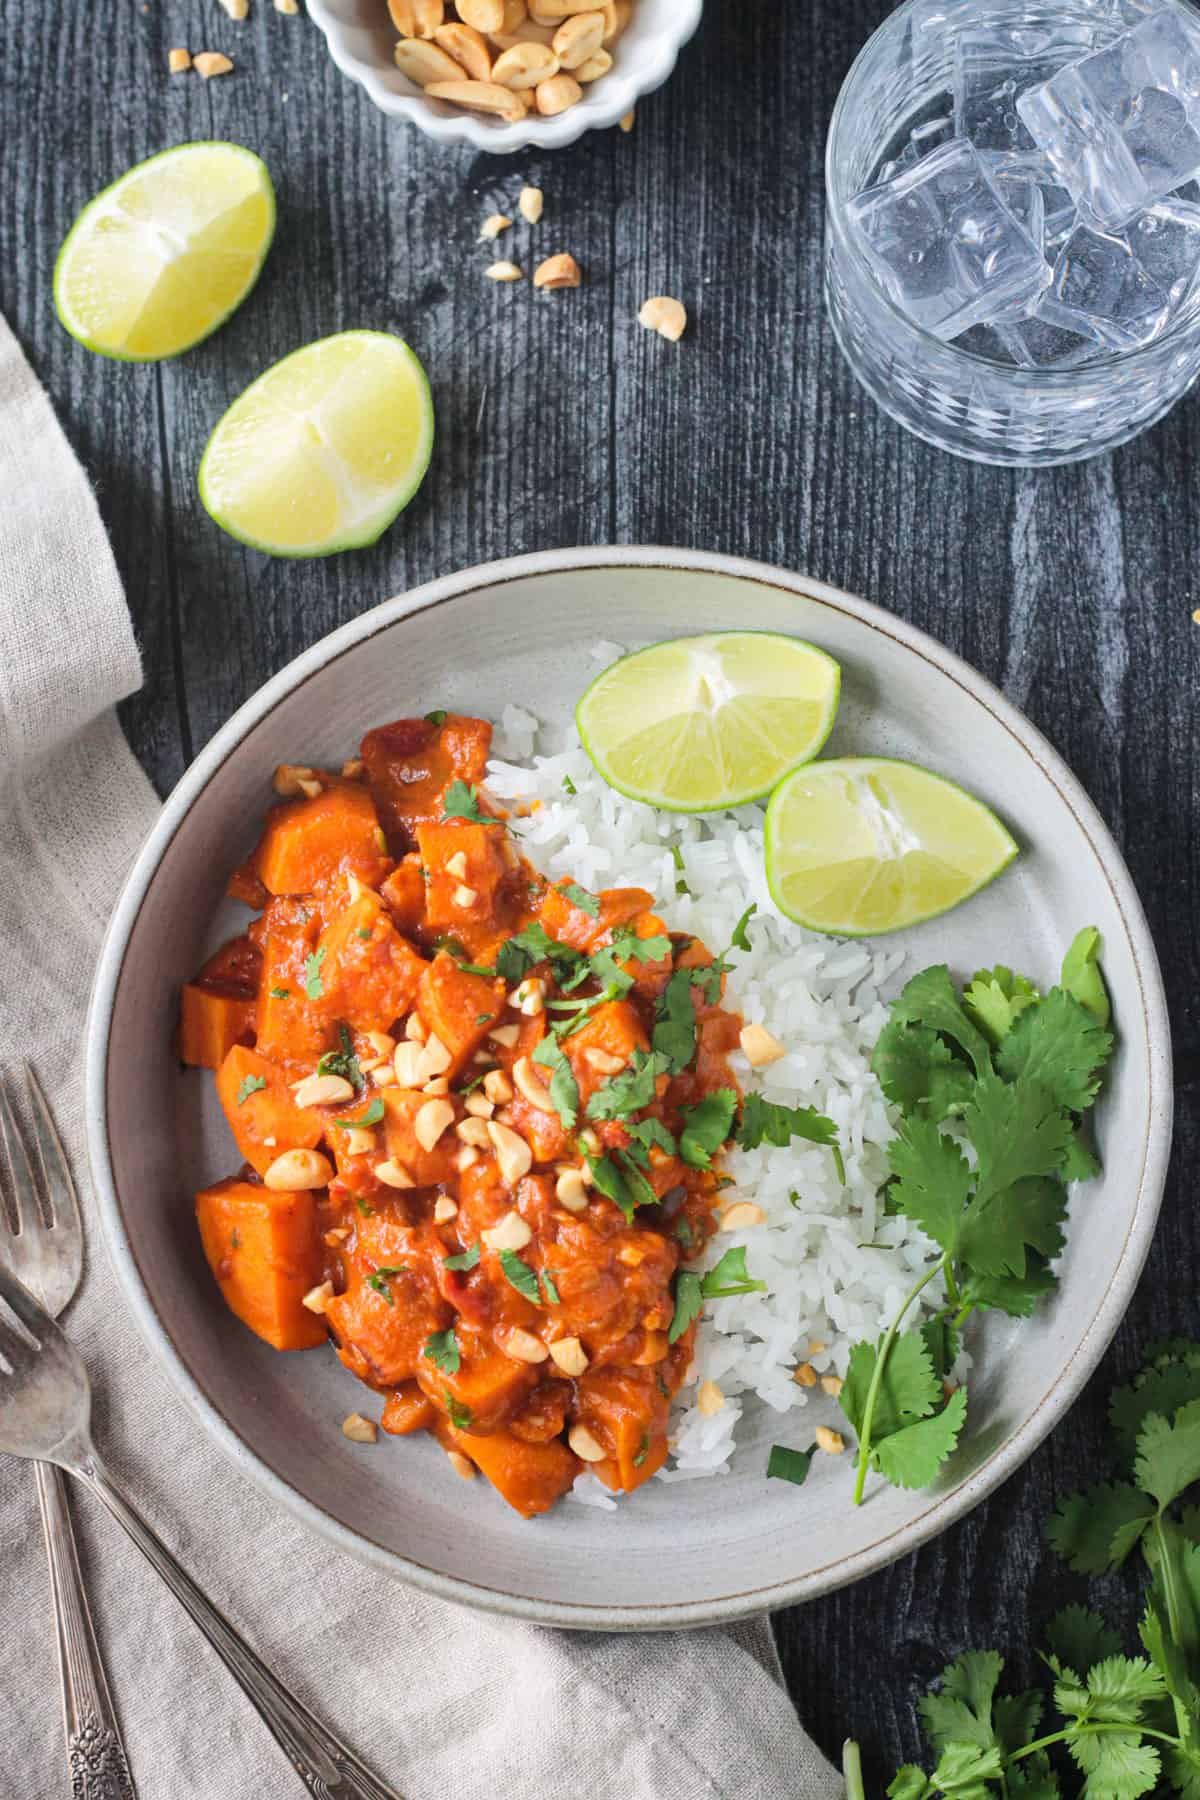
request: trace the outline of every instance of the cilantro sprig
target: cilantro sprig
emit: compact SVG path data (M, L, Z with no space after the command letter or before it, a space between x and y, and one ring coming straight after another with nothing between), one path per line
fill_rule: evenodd
M485 825L500 826L502 821L483 812L479 805L477 789L460 778L448 783L443 799L442 823L456 818Z
M885 1093L902 1111L899 1129L889 1148L888 1212L913 1219L937 1249L879 1342L854 1345L841 1405L859 1438L855 1503L859 1503L871 1467L895 1486L927 1486L958 1441L968 1409L966 1388L945 1391L951 1362L946 1347L974 1311L994 1309L1024 1317L1057 1282L1050 1264L1063 1248L1068 1180L1096 1171L1095 1159L1082 1141L1083 1121L1097 1095L1113 1041L1107 1027L1108 1001L1097 962L1098 935L1090 928L1079 934L1067 955L1062 983L1043 996L1028 981L1003 966L978 973L960 997L945 966L927 968L910 981L897 1000L875 1050L874 1068ZM900 1330L904 1319L926 1289L940 1278L945 1297L932 1322L946 1331Z
M323 1053L317 1064L317 1074L338 1076L346 1079L357 1092L361 1092L366 1084L355 1052L352 1034L348 1026L343 1023L338 1025L339 1050Z
M1140 1627L1141 1654L1123 1655L1121 1639L1095 1611L1075 1603L1051 1620L1042 1659L1053 1676L1050 1718L1044 1692L998 1693L1004 1662L996 1651L968 1651L946 1666L938 1685L918 1705L935 1763L931 1773L912 1763L900 1769L887 1791L892 1800L1059 1800L1075 1792L1084 1800L1134 1800L1153 1791L1195 1800L1200 1791L1200 1509L1186 1500L1200 1482L1200 1345L1176 1340L1149 1353L1147 1365L1131 1385L1113 1394L1110 1412L1116 1444L1126 1460L1130 1479L1103 1484L1062 1503L1049 1523L1048 1540L1079 1573L1100 1575L1121 1569L1139 1546L1148 1578ZM844 1755L848 1800L866 1800L858 1746L850 1742Z

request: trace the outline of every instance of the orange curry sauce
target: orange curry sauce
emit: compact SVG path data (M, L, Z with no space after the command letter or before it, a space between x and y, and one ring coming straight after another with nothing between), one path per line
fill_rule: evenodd
M666 1459L668 1409L691 1361L694 1323L671 1340L676 1268L711 1236L719 1174L685 1164L675 1149L689 1108L717 1089L739 1091L727 1062L741 1019L720 1004L724 978L701 943L669 934L636 887L589 894L568 881L552 886L519 855L518 840L480 797L492 729L485 721L442 713L376 728L342 774L281 769L275 785L298 796L270 809L260 843L229 889L259 914L182 992L182 1059L211 1069L244 1167L196 1197L202 1244L228 1306L254 1331L281 1351L333 1343L346 1368L385 1397L381 1423L389 1433L432 1432L465 1476L480 1468L513 1508L528 1517L549 1509L587 1465L613 1490L636 1490Z

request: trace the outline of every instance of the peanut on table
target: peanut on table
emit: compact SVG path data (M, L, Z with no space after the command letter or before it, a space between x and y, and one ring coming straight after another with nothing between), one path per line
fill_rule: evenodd
M634 0L452 0L388 0L389 13L400 36L394 55L399 70L432 97L516 123L532 112L547 118L566 111L582 99L584 87L605 75L613 66L612 48L631 20Z

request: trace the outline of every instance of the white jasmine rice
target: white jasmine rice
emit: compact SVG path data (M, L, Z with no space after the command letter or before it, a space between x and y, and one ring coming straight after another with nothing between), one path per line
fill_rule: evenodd
M756 1073L739 1052L730 1060L744 1088L789 1106L814 1106L837 1123L845 1168L844 1186L828 1149L795 1140L789 1148L732 1149L723 1165L735 1181L722 1200L754 1199L767 1219L747 1231L717 1234L697 1268L711 1268L730 1247L744 1246L750 1275L767 1284L767 1292L708 1302L698 1330L694 1365L672 1416L671 1457L656 1478L669 1482L728 1472L743 1412L758 1403L783 1416L826 1400L820 1386L805 1389L794 1378L797 1365L808 1362L818 1375L845 1375L852 1342L880 1334L927 1262L929 1242L908 1219L883 1217L880 1196L894 1115L869 1067L872 1048L888 1014L883 991L895 991L902 952L815 935L783 918L769 897L763 863L763 806L751 805L703 818L665 813L623 797L602 782L572 734L570 747L556 750L532 714L509 705L496 732L487 789L507 806L539 804L517 823L525 856L554 880L570 876L589 888L643 886L670 929L695 934L716 954L728 946L738 919L753 900L749 953L734 952L727 988L728 1003L788 1046L785 1057ZM614 1505L594 1476L579 1480L571 1497L596 1505ZM697 1406L698 1388L715 1382L725 1404L707 1416ZM603 644L596 660L612 661L620 648Z

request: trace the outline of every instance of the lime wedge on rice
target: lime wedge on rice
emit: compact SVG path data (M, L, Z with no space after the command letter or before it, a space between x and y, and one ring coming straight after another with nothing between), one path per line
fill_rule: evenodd
M173 357L200 342L222 324L254 287L274 234L276 211L272 182L262 159L239 145L216 141L184 144L142 161L93 199L79 215L60 250L54 274L54 301L60 321L85 347L110 357L137 362Z
M912 763L880 758L850 757L830 760L793 772L773 792L766 814L765 842L767 882L776 904L790 918L815 930L845 937L886 933L935 917L973 895L999 875L1017 853L1018 845L990 808L953 783Z
M374 543L415 494L431 458L435 417L428 381L419 359L401 338L375 331L349 331L311 343L272 366L237 398L214 428L199 468L199 489L203 504L217 523L238 540L271 554L294 557L319 556Z
M730 632L672 639L621 658L594 680L577 705L576 720L582 744L604 780L625 795L674 812L710 812L764 797L787 772L817 755L834 723L840 692L840 667L830 656L803 640L772 633Z

